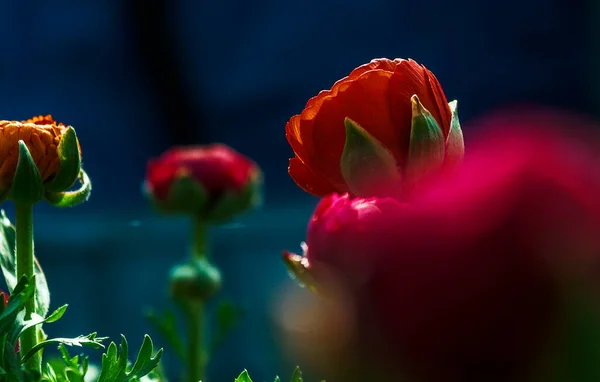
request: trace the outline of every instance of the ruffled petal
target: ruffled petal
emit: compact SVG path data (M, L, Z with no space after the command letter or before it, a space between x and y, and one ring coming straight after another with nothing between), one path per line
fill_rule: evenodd
M344 189L345 185L342 185L341 190L332 185L327 178L315 172L298 158L296 157L290 159L289 164L288 172L296 184L307 192L313 195L322 197L335 192L348 192Z
M340 160L345 142L345 134L344 119L348 117L355 121L385 145L395 155L400 154L399 147L396 143L398 139L398 126L394 126L391 117L387 95L389 78L393 75L389 72L376 70L363 73L360 77L353 81L349 81L339 87L336 97L328 99L324 101L314 122L312 143L315 151L315 155L324 173L331 177L334 183L343 183L340 167Z
M401 59L396 59L392 60L385 58L372 59L369 63L362 65L355 69L348 75L347 79L352 80L356 79L366 72L373 70L378 70L387 71L391 73L395 71L396 66L403 60Z

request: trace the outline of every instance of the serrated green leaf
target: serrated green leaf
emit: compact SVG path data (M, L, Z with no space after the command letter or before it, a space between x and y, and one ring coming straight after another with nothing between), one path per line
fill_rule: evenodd
M252 382L252 381L247 371L248 370L244 370L235 380L234 382Z
M296 368L295 368L291 378L291 382L303 382L302 373L300 368L298 367L300 366L296 366Z
M117 350L116 344L112 341L107 351L102 357L102 369L99 377L98 382L130 382L139 381L140 378L145 376L158 366L163 350L162 348L153 356L153 345L150 337L146 335L137 357L131 370L127 371L128 358L127 360L128 348L126 339L123 335L120 347L120 354Z
M277 375L274 380L274 382L280 382L280 379Z
M149 373L158 366L158 363L162 354L162 348L158 351L156 356L152 357L153 349L153 344L151 338L146 334L134 365L129 374L143 376Z
M50 339L40 342L35 346L22 358L22 362L25 362L38 351L44 348L49 345L54 344L62 344L70 346L87 346L95 349L104 348L104 346L101 341L105 340L107 337L97 337L97 333L94 332L85 336L80 336L73 338L56 338Z

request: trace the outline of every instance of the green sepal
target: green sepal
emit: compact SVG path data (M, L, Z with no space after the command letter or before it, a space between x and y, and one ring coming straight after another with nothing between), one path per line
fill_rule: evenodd
M449 134L446 140L445 157L445 162L450 165L457 164L461 162L464 156L465 150L464 139L459 120L457 112L457 99L449 103L452 116Z
M52 180L45 184L45 190L48 192L60 192L68 190L78 179L81 167L81 154L79 149L79 145L76 133L73 127L69 126L62 136L58 146L58 155L60 163L59 168Z
M220 288L222 283L219 269L211 264L206 258L192 258L189 262L175 266L171 271L169 279L170 281L170 292L174 300L181 302L204 302L214 295Z
M445 145L443 133L435 119L432 115L421 103L416 94L411 97L412 109L412 120L410 140L406 169L406 174L409 182L423 178L439 169L443 163L445 154Z
M208 207L209 209L199 217L206 221L213 223L224 223L230 220L235 216L245 211L257 208L263 203L263 177L261 171L257 169L251 175L246 187L240 191L229 191L219 198L213 206Z
M344 122L346 131L346 139L340 162L340 167L343 178L352 193L357 196L367 197L368 196L377 196L383 191L380 187L384 184L391 185L399 183L401 176L397 167L397 162L392 153L380 142L357 123L349 118L345 118Z
M19 140L19 156L15 173L9 194L9 198L16 203L31 205L35 204L44 198L44 185L39 171L24 141Z
M59 207L71 207L81 203L86 202L89 198L92 190L92 186L90 178L84 170L80 168L79 176L79 180L82 186L78 189L73 191L57 192L46 192L44 195L45 200L52 205Z
M162 212L166 213L195 215L205 210L208 199L208 193L204 187L192 177L186 174L181 174L174 179L169 190L166 200L158 200L149 192L147 192L157 209Z

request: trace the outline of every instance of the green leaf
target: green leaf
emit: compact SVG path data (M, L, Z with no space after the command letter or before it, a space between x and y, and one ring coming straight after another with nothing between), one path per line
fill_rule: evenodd
M58 321L63 316L66 311L68 304L66 304L56 309L53 313L48 316L45 320L46 323L50 323Z
M23 373L25 372L21 367L20 354L15 353L15 347L17 343L19 335L24 325L24 311L26 303L33 298L34 286L34 280L28 282L26 276L22 277L13 290L13 294L9 298L6 308L0 303L1 310L0 317L0 367L5 374L0 380L10 380L14 374L20 382L24 378Z
M248 370L244 370L235 380L234 382L252 382L252 381L247 371Z
M19 156L15 173L9 194L9 198L16 203L20 203L28 205L32 205L42 200L44 193L44 188L42 179L38 168L33 159L29 150L24 141L19 140Z
M290 381L293 382L303 382L302 373L299 367L298 366L295 368Z
M0 210L0 265L10 294L12 294L18 280L16 269L16 253L15 249L16 235L15 227L11 223L4 210ZM35 261L36 291L35 295L36 301L36 308L35 312L40 315L45 317L48 312L50 304L50 295L47 281L39 263L36 257Z
M45 185L45 190L52 192L62 192L67 190L76 182L81 166L81 155L79 149L79 145L76 133L73 127L69 126L63 134L59 143L57 151L60 162L59 169L52 180Z
M216 309L216 325L217 327L212 337L211 349L212 353L220 347L227 336L239 323L244 314L244 310L230 302L226 301L221 301Z
M392 153L379 141L353 120L345 117L346 139L340 162L340 168L344 180L353 194L361 197L376 196L387 196L400 181L401 176L397 166L397 162Z
M16 337L10 339L16 341L17 337L19 337L27 330L35 326L45 323L50 323L54 322L58 320L62 317L65 312L68 305L64 305L55 310L49 317L45 318L35 313L32 314L31 319L24 321L22 326Z
M10 297L7 305L0 316L0 334L8 333L10 328L14 325L17 316L25 307L26 302L31 299L34 292L34 288L33 284L28 282L26 277L24 275L15 287Z
M185 360L185 352L183 342L182 342L178 332L178 327L174 311L166 310L160 315L152 311L147 312L146 316L152 325L168 343L173 349L175 353L181 360Z
M54 344L62 344L70 346L87 346L91 347L95 349L104 348L102 341L106 339L106 337L97 337L97 333L95 332L84 336L80 336L73 338L56 338L50 339L40 342L35 346L26 354L22 357L22 362L25 362L38 351L49 345Z
M73 382L85 382L85 377L87 373L88 365L88 357L82 354L71 357L63 343L59 345L59 350L61 354L61 358L52 358L46 361L47 368L52 368L52 371L56 377L53 380L47 371L41 381L46 381L51 382L55 381L60 382L66 381Z
M57 375L57 374L52 364L48 363L46 365L46 371L44 376L45 378L43 379L54 382L56 381L57 382L59 381Z
M127 369L128 359L128 345L125 337L122 336L119 352L115 343L111 342L106 352L102 357L102 369L99 377L98 382L129 382L137 381L148 374L158 366L160 359L162 355L163 349L158 350L156 354L152 355L154 351L152 341L148 335L145 335L143 343L131 370Z
M274 380L274 382L280 382L280 379L277 375Z

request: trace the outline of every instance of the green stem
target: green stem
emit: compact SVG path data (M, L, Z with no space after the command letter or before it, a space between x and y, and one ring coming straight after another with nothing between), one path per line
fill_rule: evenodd
M34 251L33 228L33 204L16 203L16 245L17 273L19 277L26 276L30 281L34 275ZM22 334L20 338L21 344L21 354L25 354L37 344L37 325ZM41 353L37 352L25 363L28 369L41 372ZM25 309L25 320L30 319L35 310L35 297L36 293L34 284L34 295L27 301Z
M207 249L207 232L206 225L201 219L197 218L193 222L193 236L192 243L193 241L192 252L192 256L196 258L204 258L208 256Z
M207 345L205 338L205 315L204 304L200 303L188 303L188 310L187 314L188 326L188 378L189 382L194 382L205 381L206 365L208 360ZM206 226L202 220L197 218L193 222L192 257L200 259L208 256L207 249L207 234Z
M206 351L204 339L204 318L205 314L203 304L190 304L187 317L188 323L188 358L189 366L188 378L189 382L194 382L205 381L205 371L207 358L205 351Z

